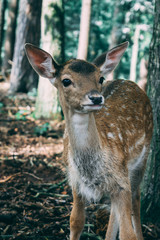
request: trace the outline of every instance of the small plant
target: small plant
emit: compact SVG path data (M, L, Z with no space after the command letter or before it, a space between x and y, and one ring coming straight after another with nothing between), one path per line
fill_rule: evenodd
M1 101L0 104L0 113L4 112L3 111L3 109L1 109L5 106L4 105Z
M50 129L50 125L47 121L47 123L45 123L42 125L38 126L34 128L34 132L37 136L44 135L42 136L46 135L47 131Z
M26 115L27 117L29 113L28 110L20 110L15 114L15 118L18 120L26 120Z

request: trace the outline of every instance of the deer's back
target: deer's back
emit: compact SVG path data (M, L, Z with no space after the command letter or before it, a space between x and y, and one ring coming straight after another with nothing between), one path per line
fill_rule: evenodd
M115 151L115 154L122 154L122 158L131 159L137 157L142 150L144 145L148 146L150 142L152 135L153 125L152 114L152 110L151 105L149 99L143 90L140 89L135 83L131 81L121 80L109 81L104 88L105 106L100 111L95 113L95 117L98 129L104 144Z

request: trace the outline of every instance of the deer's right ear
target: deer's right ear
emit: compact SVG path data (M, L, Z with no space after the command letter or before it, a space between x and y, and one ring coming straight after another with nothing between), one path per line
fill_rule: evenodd
M39 48L31 44L27 43L26 42L25 47L26 53L30 63L36 72L41 76L45 78L48 78L51 82L53 84L55 83L56 75L57 71L59 70L59 66L53 59L50 54Z
M94 64L98 67L99 67L103 77L104 76L105 76L113 71L118 64L120 60L128 46L128 42L125 42L117 46L105 53L104 53L93 61Z

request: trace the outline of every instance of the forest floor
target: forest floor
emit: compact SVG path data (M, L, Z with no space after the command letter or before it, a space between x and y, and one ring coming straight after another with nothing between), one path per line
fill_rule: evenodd
M62 159L63 143L62 139L64 127L64 121L59 122L57 121L37 120L33 119L33 115L35 104L35 98L24 94L18 94L13 97L6 95L8 86L6 82L1 82L0 85L0 239L25 239L34 240L45 239L62 240L69 239L69 217L72 206L72 197L71 190L68 184L66 176L66 169ZM86 205L86 222L81 239L96 240L104 239L106 229L109 216L109 207L102 202L99 204ZM152 224L146 225L142 224L145 240L160 240L160 229Z

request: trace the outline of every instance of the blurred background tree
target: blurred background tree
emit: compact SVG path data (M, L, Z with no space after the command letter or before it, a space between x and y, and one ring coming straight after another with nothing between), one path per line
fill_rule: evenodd
M37 1L31 0L20 0L20 5L17 26L16 40L14 50L13 62L10 79L10 91L12 94L16 92L26 92L31 91L35 88L37 88L38 79L37 75L30 65L27 58L24 50L24 46L26 42L30 42L38 46L40 41L40 28L41 24L40 20L41 14L42 0Z
M147 78L147 72L149 45L152 35L154 0L122 0L101 0L89 0L89 12L81 16L82 0L77 0L70 1L64 0L59 1L57 0L43 1L43 9L48 9L41 15L42 0L36 2L32 0L2 0L0 4L0 55L2 60L1 72L4 76L6 71L11 72L10 81L10 92L14 93L19 92L31 92L36 93L38 82L38 77L29 64L24 51L24 43L29 42L38 46L40 42L41 47L50 52L58 63L62 63L67 60L77 57L80 34L80 19L85 22L85 18L91 14L88 27L87 33L89 41L81 44L80 54L84 48L88 49L87 60L92 61L97 56L118 44L125 41L129 41L129 47L118 67L113 74L109 75L109 79L118 78L130 79L139 83L142 88L145 89ZM39 83L35 115L37 118L42 117L56 116L60 111L58 103L56 90L50 90L50 83L46 80L40 79ZM8 63L12 58L14 49L14 53L13 66ZM17 32L15 44L14 41L14 33ZM19 10L17 15L18 2L20 2ZM42 34L40 34L40 28L42 22ZM11 21L11 13L14 20ZM5 41L3 40L5 32ZM83 2L88 5L87 1ZM43 83L45 80L45 86Z
M3 44L4 32L5 15L5 13L7 6L7 0L1 0L0 3L0 66L1 68L2 58L2 52L1 52Z
M18 0L2 0L0 4L0 55L2 60L1 72L5 78L5 73L11 71L10 82L10 92L14 93L19 92L31 92L36 93L38 82L38 75L33 71L26 58L24 50L24 46L25 42L30 42L38 46L40 42L41 47L45 49L51 53L57 62L61 63L72 58L76 58L78 53L78 44L80 48L80 19L85 22L86 15L81 15L82 0L77 0L70 1L64 0L59 1L57 0L43 1L43 8L49 8L46 12L41 15L42 0L36 2L32 0L16 1ZM88 45L85 39L79 52L82 53L82 49L88 49L87 60L92 61L97 56L118 44L127 40L130 43L128 49L118 67L109 77L109 79L116 78L121 78L130 79L139 83L142 88L145 89L147 78L147 72L149 45L152 33L154 0L122 0L101 0L90 0L90 12L86 14L88 18L91 13L87 32ZM37 118L42 117L56 116L56 111L58 115L60 110L58 103L56 90L51 91L49 85L48 80L45 80L45 88L40 78L37 98L35 115ZM13 55L14 49L14 56L13 65L10 65ZM42 22L42 33L40 36L40 26ZM16 40L14 44L14 35L17 32ZM20 2L19 10L17 15L18 2ZM87 1L83 2L88 5ZM11 13L13 20L11 20ZM5 41L3 40L5 34Z
M58 63L62 63L65 61L64 48L65 44L64 27L64 4L63 0L49 0L43 1L42 12L42 18L41 23L42 21L41 36L41 47L52 55ZM39 80L37 96L36 102L35 117L38 118L51 118L60 117L61 110L58 99L57 89L52 86L49 80L42 77L40 77Z
M91 6L91 0L82 0L81 16L80 23L79 39L78 48L77 58L86 60L87 58L88 50L89 32L90 28L90 24Z
M118 68L115 72L115 78L123 78L128 79L129 77L136 81L140 80L140 61L145 58L146 64L148 60L149 44L151 39L153 20L153 16L154 0L148 0L144 1L140 0L122 0L124 1L116 0L111 1L109 0L92 0L89 38L88 53L87 59L91 61L98 55L119 43L128 40L130 44L127 52L123 58ZM57 41L57 49L59 49L58 59L55 58L57 54L54 50L54 58L60 62L77 57L78 42L80 29L80 17L82 1L80 0L75 0L71 1L63 0L63 15L56 6L54 1L52 1L52 17L54 20L49 20L50 16L44 15L48 25L48 31L50 31L53 37L55 42ZM4 5L6 1L11 4L12 0L4 0L0 2L1 12L4 12ZM1 56L4 57L4 41L1 41ZM37 8L31 11L35 11L34 16L36 16L36 10L41 14L38 4L41 0L36 3ZM7 29L7 18L4 25L1 29ZM135 61L134 68L131 63L131 59ZM35 39L29 41L34 43ZM39 41L42 40L39 34ZM23 1L23 9L24 7L25 1ZM45 21L42 17L40 21ZM3 33L0 33L0 37L2 37ZM58 41L61 37L61 39L58 45ZM36 26L40 26L40 24L36 24ZM6 30L4 34L8 34ZM135 38L137 43L135 45ZM32 15L32 24L33 20Z
M7 70L10 70L11 66L11 62L13 59L13 55L15 39L16 25L17 21L18 3L20 1L16 0L10 0L8 7L7 25L7 27L4 42L4 55L2 63L2 72L5 76L7 74L8 76Z

